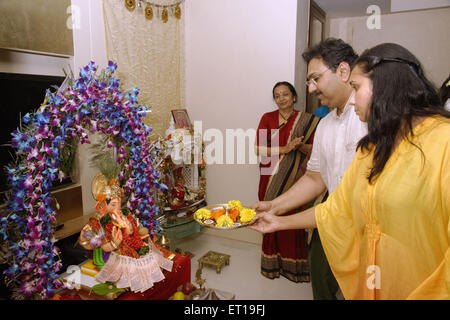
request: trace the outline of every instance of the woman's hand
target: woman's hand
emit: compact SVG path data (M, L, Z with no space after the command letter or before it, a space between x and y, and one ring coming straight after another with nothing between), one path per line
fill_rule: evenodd
M270 233L282 230L282 227L280 221L282 218L266 212L258 214L254 217L252 224L247 227L261 233Z
M312 144L302 144L301 146L300 144L299 151L307 155L310 155L312 152Z
M298 149L303 143L303 141L304 137L302 136L303 137L296 138L290 141L286 146L282 147L280 147L281 152L279 153L286 154L292 151L293 150Z

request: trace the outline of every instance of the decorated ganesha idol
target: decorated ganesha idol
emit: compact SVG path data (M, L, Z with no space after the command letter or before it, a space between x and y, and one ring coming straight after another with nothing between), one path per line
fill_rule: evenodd
M93 262L100 271L96 276L96 280L103 283L108 282L113 283L119 288L129 288L135 292L142 292L152 287L154 283L164 279L161 268L171 271L173 262L165 259L149 238L149 233L131 213L125 215L121 209L121 201L124 193L117 180L111 179L110 181L101 173L94 178L92 186L92 193L97 202L95 206L97 212L95 216L89 219L88 223L80 233L79 242L85 249L93 251Z

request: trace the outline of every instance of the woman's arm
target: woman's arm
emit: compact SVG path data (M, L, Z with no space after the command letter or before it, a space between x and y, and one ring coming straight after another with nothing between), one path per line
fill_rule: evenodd
M315 218L315 208L313 207L311 208L299 213L287 216L276 216L272 214L268 213L259 214L255 216L254 220L255 222L248 227L252 229L262 233L270 233L282 230L299 229L312 228L316 228L317 226Z

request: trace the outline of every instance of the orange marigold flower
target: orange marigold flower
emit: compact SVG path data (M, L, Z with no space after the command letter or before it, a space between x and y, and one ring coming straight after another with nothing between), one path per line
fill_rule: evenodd
M106 200L106 195L104 194L99 194L96 198L97 201L101 202Z

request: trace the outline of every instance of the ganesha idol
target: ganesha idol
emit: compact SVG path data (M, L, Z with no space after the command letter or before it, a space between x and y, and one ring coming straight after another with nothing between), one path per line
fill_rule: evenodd
M93 251L93 261L99 271L95 276L97 281L113 283L119 288L129 288L134 292L142 292L152 287L154 283L164 279L161 268L171 271L173 262L165 259L150 239L148 230L130 213L125 215L121 209L121 201L124 193L117 180L112 179L108 181L103 174L98 174L94 179L92 186L92 193L97 202L95 206L97 211L80 233L79 242L85 249Z

